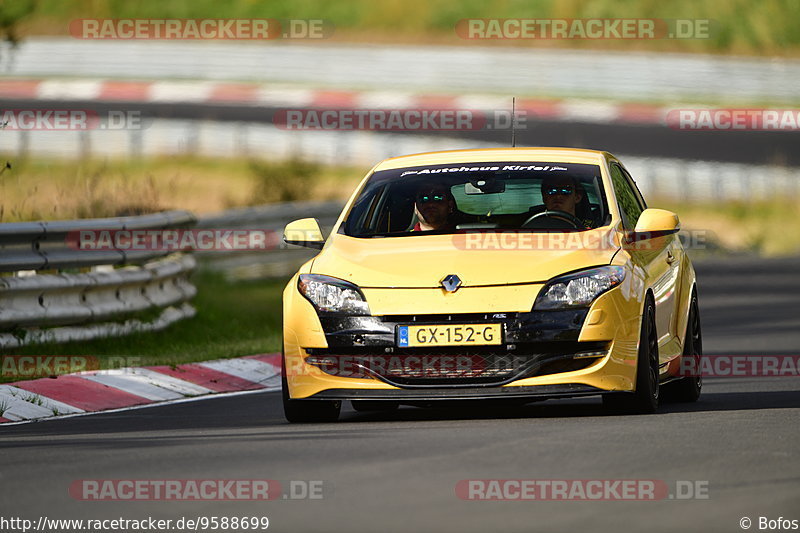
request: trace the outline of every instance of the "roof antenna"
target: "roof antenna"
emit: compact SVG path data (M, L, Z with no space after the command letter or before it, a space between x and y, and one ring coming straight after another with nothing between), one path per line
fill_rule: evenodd
M516 126L515 103L515 97L512 97L512 126L511 139L512 149L516 146L515 134Z

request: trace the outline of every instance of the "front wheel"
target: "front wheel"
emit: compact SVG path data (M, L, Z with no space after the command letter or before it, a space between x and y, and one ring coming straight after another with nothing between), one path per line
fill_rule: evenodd
M339 417L341 406L341 401L335 400L294 400L290 398L287 383L285 359L282 355L281 377L283 406L285 418L291 423L335 422Z
M623 393L607 394L603 396L604 406L618 412L634 414L651 414L657 411L659 403L659 359L657 339L655 324L655 308L653 302L647 298L642 319L638 351L635 393Z
M665 398L673 401L689 403L697 401L701 395L702 387L701 362L702 352L702 338L698 302L696 294L693 290L688 319L683 353L682 357L692 360L691 367L695 375L685 377L664 387Z

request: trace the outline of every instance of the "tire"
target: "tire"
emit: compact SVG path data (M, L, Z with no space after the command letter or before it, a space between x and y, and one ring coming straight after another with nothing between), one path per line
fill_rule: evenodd
M689 403L698 401L702 391L702 378L700 374L702 351L702 337L698 302L696 293L693 289L684 344L683 357L695 358L693 367L699 371L697 376L688 376L664 386L665 399L677 402Z
M282 375L281 376L283 407L285 418L291 423L318 423L333 422L337 421L340 413L341 405L341 401L335 400L292 400L289 396L286 374L286 366L284 357L282 355L281 364Z
M651 414L656 412L659 404L659 362L657 336L655 325L655 309L653 301L648 296L642 318L637 359L637 366L635 392L631 393L625 393L607 394L603 396L603 404L612 411L628 414Z
M393 401L371 400L351 400L351 402L353 409L359 412L382 411L389 411L396 410L399 406L399 402Z

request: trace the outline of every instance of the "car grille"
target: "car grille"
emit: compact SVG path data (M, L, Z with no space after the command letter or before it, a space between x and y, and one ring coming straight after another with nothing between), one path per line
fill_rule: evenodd
M499 319L515 319L521 313L511 312L506 312L502 313L461 313L439 314L405 315L384 315L379 317L383 322L392 323L435 323L466 323L480 321L493 321Z
M367 353L363 350L352 349L347 353L330 353L326 350L314 349L305 360L331 375L354 378L375 378L400 387L499 385L518 379L583 369L595 362L596 358L573 359L575 352L597 349L596 343L549 343L554 344L583 345L580 350L551 350L540 353L517 349L498 353L497 347L466 351L455 348L443 348L436 350L412 348L384 354Z

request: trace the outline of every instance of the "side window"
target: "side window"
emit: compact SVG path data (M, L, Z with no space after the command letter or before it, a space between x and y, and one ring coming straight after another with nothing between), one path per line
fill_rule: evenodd
M610 167L612 180L618 205L621 211L624 229L633 230L644 208L643 202L640 195L630 179L619 165L612 163Z
M637 185L629 173L625 168L620 167L621 171L625 176L631 186L635 196L637 199L639 204L643 209L647 209L647 204L642 195Z

